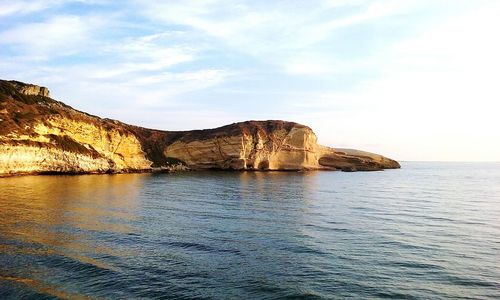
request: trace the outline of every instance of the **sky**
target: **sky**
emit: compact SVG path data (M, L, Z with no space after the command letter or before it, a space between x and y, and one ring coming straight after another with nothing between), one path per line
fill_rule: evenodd
M401 160L461 161L500 161L500 0L391 0L369 1L358 0L266 1L150 1L62 0L0 1L0 78L32 83L49 87L52 97L85 112L146 127L168 130L211 128L246 120L282 119L308 125L314 130L321 144L334 147L363 149Z

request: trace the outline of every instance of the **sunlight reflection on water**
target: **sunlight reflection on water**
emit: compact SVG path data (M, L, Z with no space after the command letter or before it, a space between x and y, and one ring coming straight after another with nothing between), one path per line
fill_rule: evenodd
M214 172L167 174L92 175L84 176L31 176L0 179L0 298L12 298L53 296L63 298L95 297L116 298L272 298L291 297L314 298L346 297L367 298L499 298L500 271L497 263L500 253L500 164L468 164L406 163L401 170L367 173L313 172L228 173Z

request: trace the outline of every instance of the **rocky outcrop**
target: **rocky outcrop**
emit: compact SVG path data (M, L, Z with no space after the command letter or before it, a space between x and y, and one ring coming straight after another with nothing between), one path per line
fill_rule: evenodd
M376 154L356 150L331 148L318 145L316 136L310 128L297 123L273 120L267 121L250 121L233 124L214 129L185 131L162 131L133 126L113 120L105 119L83 113L48 97L48 89L13 81L0 81L0 175L42 173L107 173L164 170L207 169L240 170L328 170L361 171L381 170L387 168L399 168L399 164L395 161Z
M48 88L35 85L31 84L26 84L21 82L15 81L9 81L10 84L19 91L19 93L26 95L32 95L37 96L50 97Z
M194 169L264 170L328 170L361 171L381 170L387 168L399 168L399 164L395 161L376 154L354 150L329 148L317 144L317 138L311 128L297 123L274 120L267 121L250 121L233 124L214 129L178 133L176 138L162 147L164 156L181 162Z
M279 121L250 121L230 125L216 129L189 133L167 146L164 150L165 156L180 160L195 168L210 168L242 170L286 170L313 169L318 167L318 162L316 150L316 137L310 128L296 123Z
M352 149L333 148L323 147L323 150L318 162L322 167L333 168L344 171L352 172L353 171L371 171L383 169L393 169L400 168L400 164L396 161L374 153Z

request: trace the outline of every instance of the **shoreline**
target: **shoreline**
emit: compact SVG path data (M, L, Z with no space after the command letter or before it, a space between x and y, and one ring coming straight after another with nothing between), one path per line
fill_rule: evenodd
M155 169L133 170L129 170L117 172L110 171L104 172L75 172L53 171L33 171L29 172L7 173L0 174L0 178L6 178L26 176L71 176L94 175L109 175L132 174L162 174L190 172L214 172L237 173L250 172L267 173L271 172L294 173L301 173L321 171L332 172L344 172L348 173L357 172L374 172L388 170L393 170L391 169L356 170L353 170L328 168L308 169L287 169L273 170L251 169L245 169L239 170L215 168L195 169L186 168L184 169L167 169L153 168ZM396 170L401 168L395 168Z

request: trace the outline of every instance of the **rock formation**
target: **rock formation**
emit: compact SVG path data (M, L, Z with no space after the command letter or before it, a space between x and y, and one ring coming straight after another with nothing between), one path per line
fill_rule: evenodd
M10 81L10 84L14 86L19 92L25 95L33 95L37 96L50 97L48 88L35 85L31 84L26 84L21 82L15 81Z
M367 171L401 167L397 162L379 155L351 149L336 149L318 145L316 136L309 127L292 122L278 121L250 121L233 124L213 129L185 131L165 131L149 129L125 124L114 120L104 119L81 112L48 97L50 91L46 88L14 81L0 81L0 175L58 173L106 173L190 169L257 170L324 170Z

